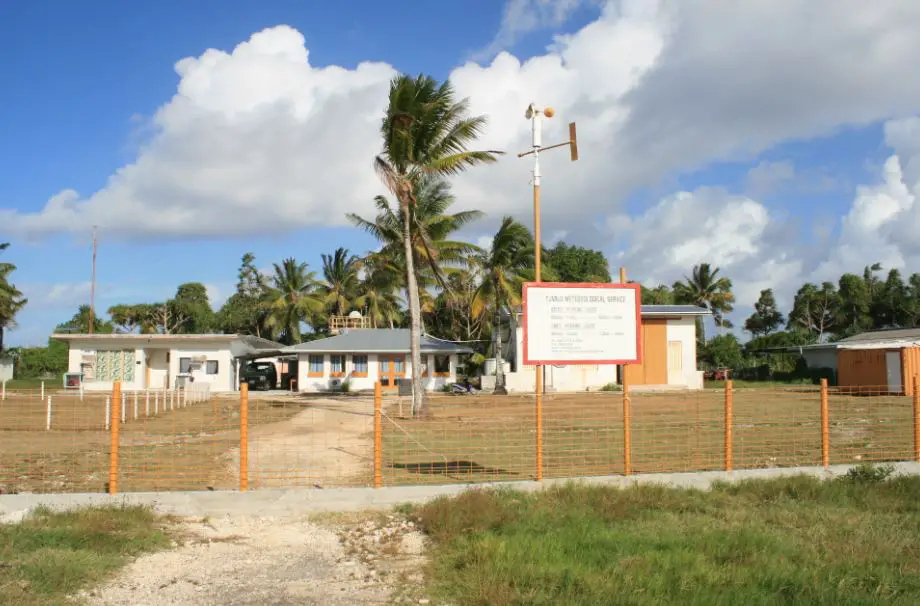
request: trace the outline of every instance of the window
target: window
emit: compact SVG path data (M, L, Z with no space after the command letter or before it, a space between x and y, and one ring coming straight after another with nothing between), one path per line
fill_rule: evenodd
M103 381L133 381L135 374L135 350L98 350L96 356L96 380Z
M434 376L449 376L450 372L450 355L434 355Z
M394 359L395 371L398 374L404 374L405 370L405 359L402 355Z
M181 357L179 360L179 373L191 373L191 364L192 360L188 357Z
M309 356L309 367L308 376L321 377L324 373L324 360L322 355L313 354Z
M364 377L368 376L368 355L353 355L352 359L353 369L353 375L359 377Z
M219 362L216 360L208 360L206 363L206 374L211 375L217 375L219 371Z
M345 355L330 355L331 369L331 376L343 376L345 371Z

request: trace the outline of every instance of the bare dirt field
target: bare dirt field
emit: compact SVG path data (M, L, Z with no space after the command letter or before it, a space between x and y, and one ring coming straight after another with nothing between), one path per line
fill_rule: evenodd
M408 402L388 396L383 403L383 480L386 485L534 479L536 466L536 419L533 395L432 395L428 417L407 419ZM249 401L249 488L367 486L373 481L373 400L367 397L255 396ZM135 421L133 399L128 400L125 423L119 426L119 491L238 489L239 485L240 421L238 396L229 396L148 415L146 403L140 398ZM52 430L45 431L46 413L40 399L8 399L0 405L0 490L7 492L99 492L107 489L111 435L102 428L105 401L96 397L80 402L56 398ZM725 403L721 390L693 392L635 393L631 395L631 464L634 473L712 470L724 467ZM817 387L776 389L737 389L733 395L732 447L735 469L821 464L820 396ZM543 449L545 478L616 474L624 472L623 395L617 391L546 395L544 402ZM830 463L912 459L913 455L912 399L899 396L855 396L832 392L829 399Z

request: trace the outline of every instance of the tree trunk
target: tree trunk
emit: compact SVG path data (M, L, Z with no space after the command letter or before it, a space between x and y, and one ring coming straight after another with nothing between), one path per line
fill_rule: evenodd
M410 315L410 349L412 385L412 416L419 416L427 412L426 408L427 401L422 383L421 368L420 340L421 336L421 309L419 291L412 250L410 209L405 205L403 209L404 221L404 239L408 303Z
M1 324L0 327L0 353L1 355L4 350L4 328Z
M507 391L505 385L505 378L503 368L500 309L496 308L494 324L494 355L496 364L495 377L495 386L492 394L501 395L506 395Z

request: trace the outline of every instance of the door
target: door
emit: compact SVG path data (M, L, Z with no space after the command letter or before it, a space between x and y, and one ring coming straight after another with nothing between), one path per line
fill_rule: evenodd
M682 341L668 341L668 380L669 384L684 384L682 362L683 360Z
M887 387L889 392L894 393L901 393L903 390L902 385L901 358L900 351L887 351L885 355L887 374Z
M396 379L405 377L405 355L381 355L378 357L379 377L383 389L395 389L397 386Z
M643 319L641 327L642 343L642 364L625 365L626 382L631 385L668 385L668 359L667 320L662 318Z

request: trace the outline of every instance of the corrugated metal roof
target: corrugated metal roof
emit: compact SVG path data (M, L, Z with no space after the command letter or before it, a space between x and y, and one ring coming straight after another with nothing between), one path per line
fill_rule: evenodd
M692 305L641 305L641 315L710 315L711 313L708 309Z
M899 328L895 329L889 329L877 330L865 332L842 339L836 343L840 344L876 343L920 340L920 328L910 328L908 329Z
M349 353L351 352L408 353L410 348L410 331L406 329L350 329L336 336L286 347L283 352ZM472 349L455 343L440 340L424 335L421 340L421 352L426 354L439 353L473 353Z

